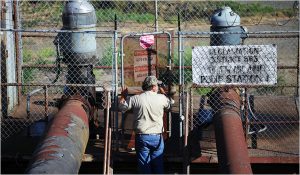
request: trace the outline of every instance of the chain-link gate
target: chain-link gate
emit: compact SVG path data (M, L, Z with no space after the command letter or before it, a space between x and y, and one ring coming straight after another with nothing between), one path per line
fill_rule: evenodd
M243 45L237 46L210 46L210 35L219 33L207 32L179 32L179 39L180 47L179 52L183 51L181 59L182 78L182 83L189 94L189 99L183 101L183 106L189 101L188 114L188 128L194 144L199 145L203 155L216 155L215 135L213 128L213 121L214 109L219 105L212 102L216 100L216 96L212 96L215 90L226 85L230 88L235 88L241 99L241 105L240 112L249 151L249 157L265 157L280 156L284 157L293 156L299 156L299 93L299 33L296 31L283 32L247 32L248 38L244 40ZM273 85L268 84L273 81ZM186 95L183 94L183 100Z
M167 89L169 94L172 88L174 89L175 82L172 67L173 63L171 50L173 41L171 33L163 31L164 32L136 33L132 33L122 36L121 41L120 55L121 57L121 87L128 87L130 95L138 94L142 92L142 88L141 86L146 76L153 75L157 77L163 82L163 86ZM129 139L129 143L125 143L125 135L132 134L133 130L131 125L129 121L132 121L130 114L126 113L127 114L122 114L121 126L121 133L122 147L129 148L129 149L134 148L133 141L133 136ZM170 135L170 114L166 114L165 119L165 129ZM153 42L152 44L144 43L143 41L143 37L149 37L153 39L149 42Z

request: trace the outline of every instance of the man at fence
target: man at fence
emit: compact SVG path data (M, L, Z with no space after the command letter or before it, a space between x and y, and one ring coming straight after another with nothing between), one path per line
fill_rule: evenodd
M164 143L162 135L163 129L163 119L164 109L169 109L174 100L165 96L165 92L163 88L158 86L161 83L155 76L147 76L143 82L142 88L144 92L138 95L135 95L127 99L128 90L127 88L123 88L119 105L120 110L124 112L128 110L133 109L134 117L133 127L136 133L135 138L135 146L138 164L139 173L148 174L162 174L164 170L163 165L163 159ZM159 90L161 94L157 94Z

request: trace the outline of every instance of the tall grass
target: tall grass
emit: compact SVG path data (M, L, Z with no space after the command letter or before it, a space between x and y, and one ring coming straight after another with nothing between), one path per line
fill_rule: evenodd
M61 20L61 16L63 9L63 1L20 1L21 12L22 16L22 24L24 28L31 27L42 26L46 26L57 25L58 22L59 24Z
M159 1L158 5L159 19L162 24L163 22L170 23L176 23L177 19L177 14L180 13L183 17L185 21L190 21L206 19L212 15L215 10L223 6L229 6L242 17L248 17L260 15L267 15L271 16L278 15L290 17L290 16L294 15L295 11L292 7L288 8L278 8L258 2L253 2L249 3L234 1ZM153 1L105 1L101 2L95 1L91 1L95 8L98 23L105 22L113 22L115 13L117 15L120 22L126 22L147 23L155 21L155 10ZM22 9L23 27L32 27L40 25L45 26L49 26L61 24L61 16L64 4L63 1L22 1L21 6Z
M96 14L98 23L105 22L110 22L114 20L115 15L117 15L119 23L120 22L128 22L130 21L140 23L148 23L154 21L155 17L153 14L148 13L144 13L140 14L135 12L128 13L115 9L100 9L96 11Z
M23 63L37 65L47 64L51 64L55 61L52 61L53 57L57 56L56 55L56 53L54 49L52 48L42 48L42 49L35 51L27 49L23 49ZM22 74L23 80L22 78L23 83L27 83L35 79L37 75L38 69L34 68L25 68L23 71L23 76Z

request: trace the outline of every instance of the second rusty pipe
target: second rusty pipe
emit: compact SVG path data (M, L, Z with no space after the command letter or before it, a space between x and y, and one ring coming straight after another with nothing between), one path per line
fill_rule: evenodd
M214 91L210 97L210 105L212 106L214 113L214 121L215 133L217 149L218 156L218 160L220 167L221 173L228 174L252 174L252 172L247 146L243 132L242 122L240 115L240 97L237 89L231 88L219 88Z
M81 164L82 158L86 148L88 140L89 134L88 117L90 113L90 108L80 99L72 98L68 98L65 102L62 107L53 119L52 123L51 123L46 135L40 144L36 148L31 161L30 165L26 171L26 173L33 174L78 174Z

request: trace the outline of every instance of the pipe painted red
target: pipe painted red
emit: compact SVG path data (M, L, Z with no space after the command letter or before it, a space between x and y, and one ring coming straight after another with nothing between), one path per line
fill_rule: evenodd
M240 113L240 97L237 90L234 89L218 88L213 93L210 98L210 103L214 111L214 122L216 141L218 157L218 161L220 166L221 173L228 174L252 174L252 172L247 146L244 135Z
M88 121L90 109L89 105L85 104L83 100L74 98L68 98L65 102L59 112L55 115L46 135L42 141L37 147L33 155L30 165L26 171L26 173L33 174L78 174L81 164L82 158L86 148L88 140L89 134L89 128Z

